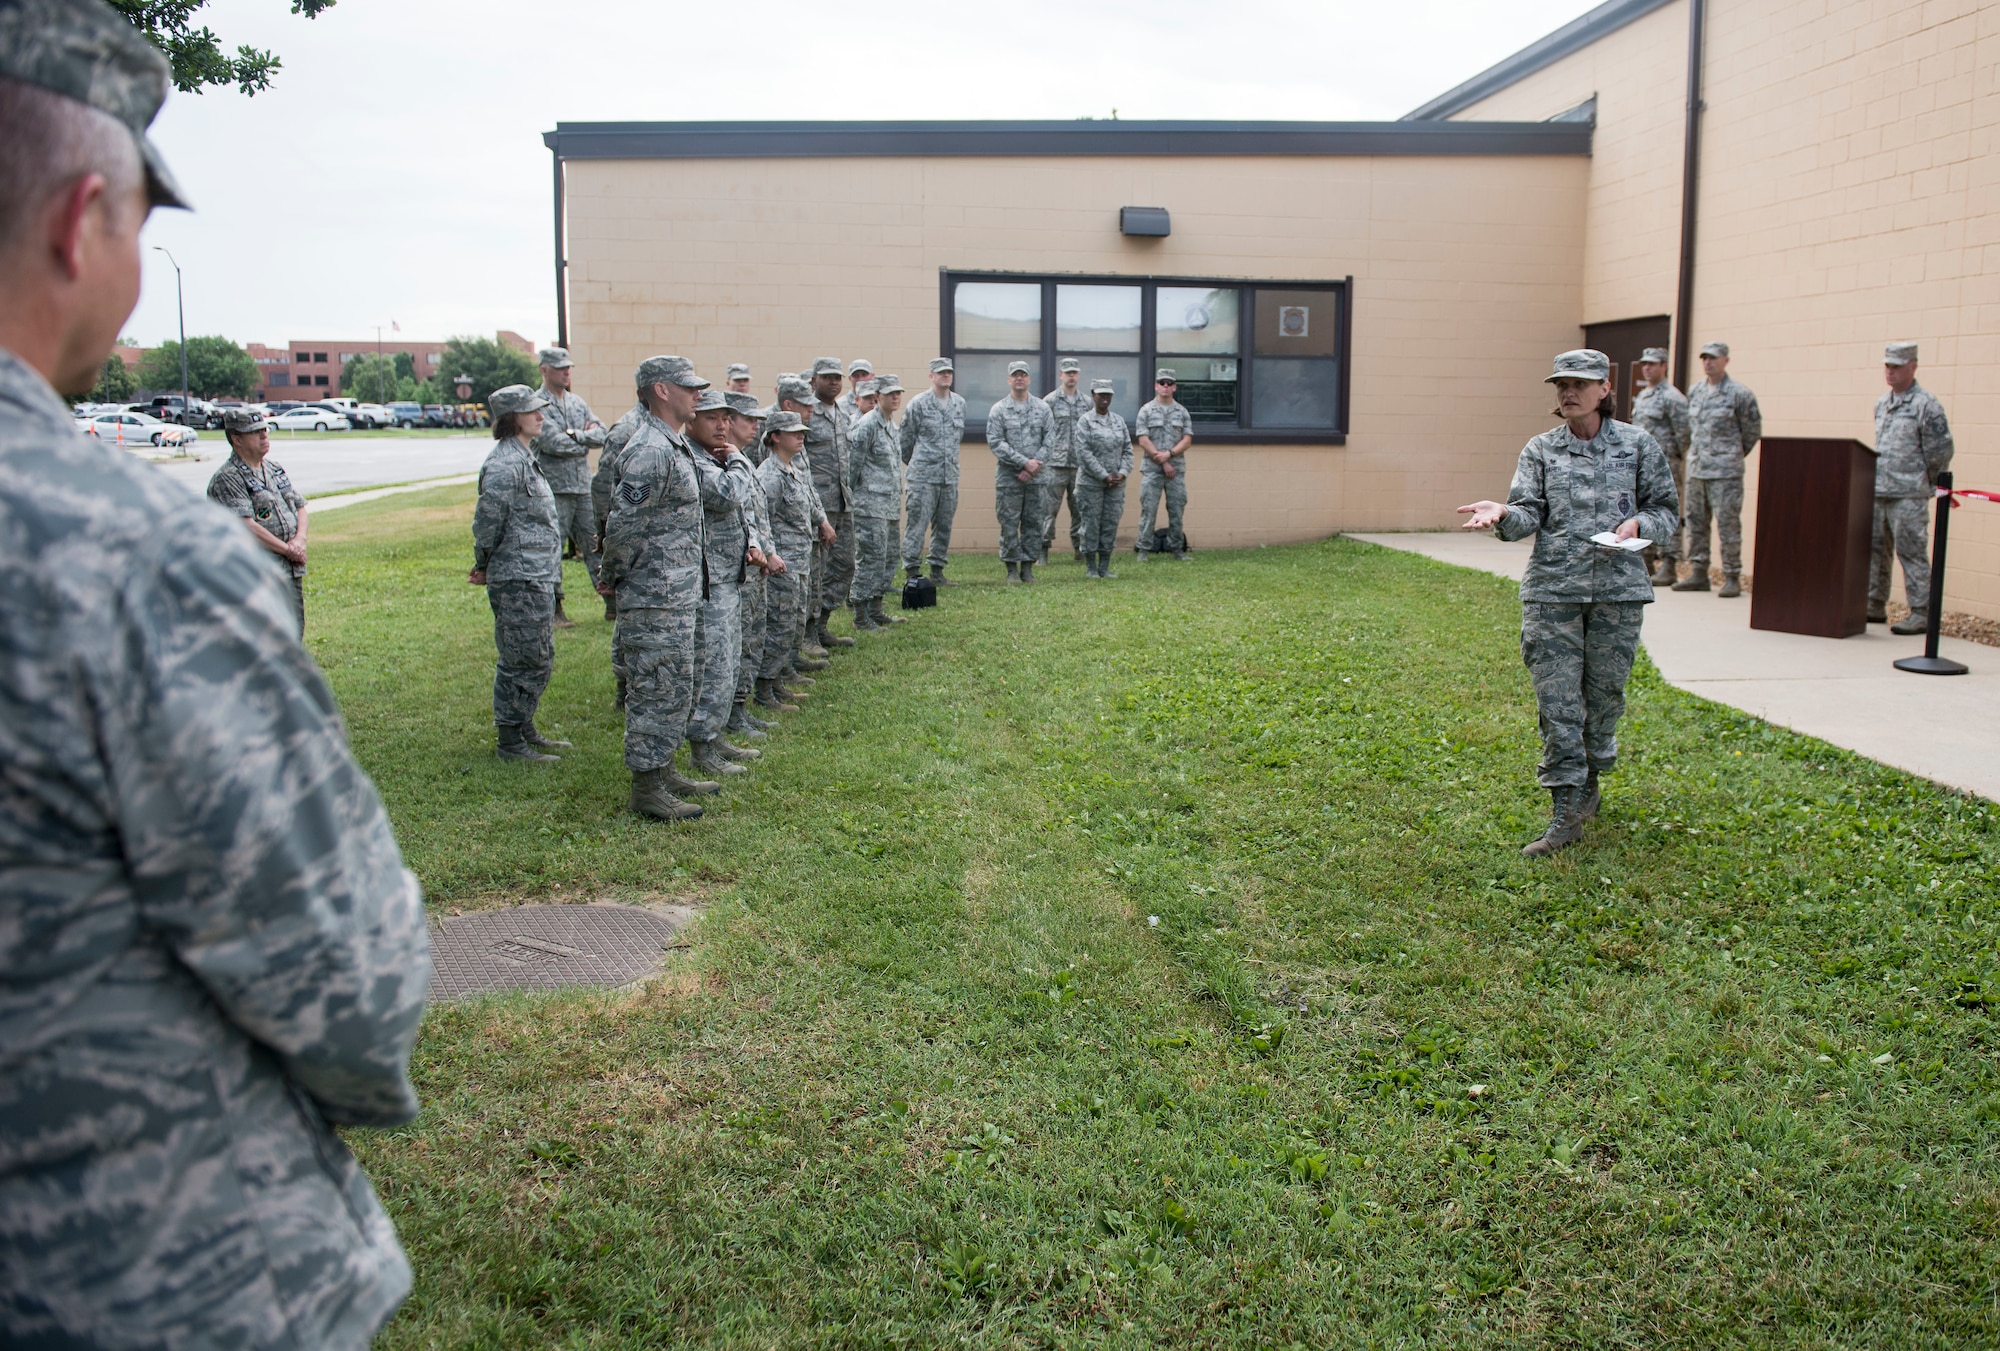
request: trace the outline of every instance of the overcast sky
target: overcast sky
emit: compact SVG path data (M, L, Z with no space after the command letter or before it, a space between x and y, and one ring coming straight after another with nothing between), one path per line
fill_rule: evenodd
M185 273L188 332L279 344L293 338L365 338L396 321L410 340L512 329L539 342L553 339L551 160L539 136L560 121L643 120L1050 118L1363 120L1394 119L1592 7L1592 0L1089 0L1017 0L1007 6L888 2L853 6L758 0L478 0L343 0L315 21L292 16L284 0L215 0L197 16L225 41L274 49L285 63L270 90L248 99L230 89L170 97L152 132L197 211L155 213L146 242L170 249ZM175 274L164 255L148 252L144 294L126 330L148 345L176 334Z

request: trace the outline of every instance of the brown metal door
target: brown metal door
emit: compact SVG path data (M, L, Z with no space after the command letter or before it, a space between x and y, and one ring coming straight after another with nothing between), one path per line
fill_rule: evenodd
M1669 341L1670 317L1662 315L1650 317L1584 325L1585 346L1606 353L1610 359L1619 419L1629 421L1637 386L1636 365L1643 349L1650 346L1666 347Z

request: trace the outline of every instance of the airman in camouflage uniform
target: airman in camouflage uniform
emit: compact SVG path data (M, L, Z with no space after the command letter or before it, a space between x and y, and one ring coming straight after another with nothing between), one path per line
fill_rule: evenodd
M1046 495L1041 478L1054 439L1054 416L1047 405L1029 393L1030 368L1025 361L1014 361L1009 366L1010 395L994 403L988 413L986 438L996 461L996 513L1000 529L1002 561L1006 563L1008 583L1033 583L1033 564L1040 553Z
M1931 600L1928 524L1938 476L1950 466L1955 451L1947 416L1936 398L1916 383L1918 351L1916 343L1890 343L1885 350L1884 374L1891 388L1875 404L1877 467L1873 513L1873 546L1868 607L1869 622L1886 622L1886 606L1892 582L1892 557L1901 562L1909 614L1890 629L1904 635L1926 633Z
M1666 455L1675 478L1676 493L1684 497L1687 452L1691 438L1687 399L1667 378L1668 353L1663 347L1644 348L1639 361L1639 373L1647 383L1633 400L1632 424L1649 433ZM1655 586L1670 586L1677 578L1682 549L1679 530L1658 549L1658 566L1650 579Z
M1045 564L1052 546L1058 510L1067 501L1070 519L1069 534L1077 561L1086 561L1082 540L1081 511L1078 496L1078 467L1073 447L1077 420L1092 409L1091 396L1079 391L1079 362L1073 358L1063 358L1058 362L1059 387L1043 397L1054 417L1054 437L1043 476L1046 500L1040 558Z
M801 613L799 639L787 649L788 678L799 671L826 669L829 651L818 642L817 606L812 598L818 587L812 577L828 541L816 539L813 557L794 561L796 571L809 588ZM806 375L782 374L778 377L775 410L795 413L808 431L820 401L814 390L815 381ZM795 460L810 485L814 477L810 456L802 450ZM827 635L832 646L853 646L854 639ZM815 510L824 515L824 508L814 487Z
M749 466L737 456L725 467L694 451L676 424L692 414L698 391L708 387L684 357L659 355L642 363L634 376L647 416L624 449L612 511L607 523L600 586L614 588L618 599L617 635L627 675L625 762L633 774L632 811L661 820L690 820L702 811L674 795L719 791L719 783L684 779L674 770L674 759L693 711L699 614L705 591L704 492L721 492L740 503Z
M281 466L268 459L270 423L263 414L251 409L230 409L225 415L225 432L233 454L215 473L207 486L207 496L245 521L252 535L267 552L276 556L288 575L301 630L304 625L303 579L306 573L307 505Z
M582 558L594 587L600 560L592 498L592 476L588 461L590 450L604 446L608 433L584 401L571 390L573 364L566 349L555 347L540 350L538 361L542 375L541 395L548 403L540 432L533 441L534 456L554 494L562 541ZM564 612L563 590L558 576L555 599L556 625L569 628L571 622Z
M745 510L754 493L752 466L731 441L733 416L722 391L704 390L696 403L691 435L698 454L723 467L741 467L738 475L727 474L703 481L705 593L699 613L695 703L686 728L694 767L721 778L744 772L738 761L757 759L757 753L737 747L722 739L735 698L742 647L742 588L762 557L749 528Z
M1469 529L1490 529L1502 540L1535 539L1520 589L1523 607L1522 653L1535 689L1543 746L1538 781L1552 792L1552 819L1547 832L1523 851L1533 856L1552 852L1580 839L1584 821L1597 815L1600 776L1616 767L1618 726L1645 606L1653 590L1640 554L1591 542L1601 532L1662 543L1675 529L1678 504L1665 454L1649 433L1597 413L1609 392L1610 362L1602 353L1586 349L1560 354L1547 381L1556 384L1566 423L1531 439L1522 450L1506 503L1481 502L1460 508Z
M746 363L730 363L725 370L725 393L749 393L752 370Z
M848 367L848 390L839 396L837 402L847 415L850 428L870 409L860 403L874 377L873 365L866 359L855 359Z
M543 762L558 758L545 752L570 744L544 737L534 726L534 714L553 671L555 598L561 567L561 529L552 492L532 452L533 420L547 405L545 397L521 384L494 391L488 401L497 436L505 432L482 466L473 524L474 559L469 581L485 587L494 615L497 658L492 702L501 758Z
M1725 580L1717 596L1730 599L1741 595L1742 523L1745 460L1762 436L1761 412L1754 394L1726 373L1730 351L1726 343L1712 342L1700 349L1706 377L1689 395L1691 448L1687 473L1685 514L1689 543L1690 576L1672 584L1675 591L1707 591L1710 587L1710 521L1721 546Z
M904 389L895 375L884 375L874 381L877 406L862 416L851 437L849 488L857 540L857 567L849 598L857 629L874 630L904 621L883 611L883 598L894 578L897 528L902 496L899 432L893 420Z
M1185 406L1176 402L1177 378L1171 369L1161 367L1156 373L1156 398L1142 407L1132 428L1141 460L1140 521L1136 545L1141 563L1155 550L1155 521L1162 496L1166 502L1169 551L1176 560L1185 560L1184 514L1187 497L1186 441L1192 438L1192 418Z
M931 578L940 586L951 585L945 578L951 532L958 500L960 449L966 421L965 400L951 388L955 370L951 359L940 357L929 362L931 388L917 394L906 407L900 437L902 458L906 467L905 524L902 549L904 566L911 580L917 577L929 534L928 558Z
M12 1347L213 1347L361 1351L408 1291L411 1271L368 1181L333 1127L406 1123L419 1109L407 1069L430 974L422 901L374 789L351 756L332 694L300 643L291 599L268 557L237 520L77 430L57 390L89 387L127 315L148 205L181 205L173 180L144 133L167 90L168 63L119 16L94 0L8 0L0 5L0 126L33 140L0 180L0 305L10 333L0 363L0 693L0 761L6 768L0 811L0 1343ZM64 216L65 188L80 183L88 206Z
M766 420L765 439L771 453L758 470L770 514L772 542L779 556L787 560L788 568L767 578L767 621L755 702L764 708L795 711L778 682L785 674L801 638L801 620L809 594L812 548L815 538L823 539L831 528L801 457L806 425L794 411L775 412Z
M855 568L855 538L847 487L851 429L848 413L838 402L840 367L836 358L819 358L813 363L812 376L816 401L808 421L806 447L810 473L824 513L836 532L834 540L816 546L813 563L811 628L824 648L853 646L853 638L833 635L827 627L833 613L846 603Z
M747 570L740 589L742 644L737 672L736 688L726 732L737 739L764 739L767 724L748 711L761 658L767 609L767 577L776 568L767 501L759 473L750 474L750 495L742 508L749 541L759 552L760 564ZM763 448L763 413L753 395L732 390L724 394L734 415L732 428L745 456L753 466L760 466L768 453Z
M1126 495L1126 483L1132 466L1133 450L1129 429L1120 415L1109 410L1116 386L1109 380L1097 380L1092 385L1093 408L1077 418L1073 443L1077 467L1077 501L1081 507L1081 543L1090 575L1100 578L1116 577L1108 570Z

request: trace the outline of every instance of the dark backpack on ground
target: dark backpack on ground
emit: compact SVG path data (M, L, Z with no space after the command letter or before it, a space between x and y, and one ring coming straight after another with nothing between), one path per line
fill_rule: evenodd
M924 577L907 580L901 591L901 608L909 610L935 607L937 603L937 586L934 580Z
M1155 530L1153 534L1153 551L1157 553L1169 553L1173 552L1170 529L1163 527ZM1184 550L1191 550L1191 546L1184 538L1182 546Z

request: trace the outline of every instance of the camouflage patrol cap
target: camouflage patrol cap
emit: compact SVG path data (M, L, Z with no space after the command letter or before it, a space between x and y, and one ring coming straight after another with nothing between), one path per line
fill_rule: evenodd
M848 375L851 377L857 374L865 374L870 375L874 373L872 363L864 358L854 360L849 366Z
M1076 358L1062 358L1058 364L1058 372L1080 371L1080 365Z
M746 417L755 418L763 415L755 396L745 391L725 391L723 396L732 412Z
M150 199L155 206L189 207L160 153L145 134L166 96L170 72L166 58L123 17L100 0L0 0L0 76L38 87L82 103L121 122L133 136L147 174Z
M1093 395L1100 394L1115 394L1115 382L1109 379L1096 379L1091 384L1090 391Z
M748 379L751 375L750 367L744 363L731 363L726 367L725 379L734 379L739 378Z
M1727 342L1715 341L1704 345L1700 350L1699 356L1714 356L1724 358L1729 358L1730 350Z
M841 374L841 366L838 358L828 357L821 357L813 361L810 373L812 377L817 377L823 374L832 374L837 376Z
M930 374L949 372L954 372L955 368L951 359L947 357L939 357L931 360L928 367Z
M538 354L538 366L545 368L560 369L574 366L570 356L566 349L559 347L551 347L540 350Z
M224 414L224 429L226 433L243 435L252 433L269 428L271 423L262 411L252 408L245 407L226 410Z
M1031 374L1031 367L1026 361L1017 360L1009 363L1007 372L1010 377L1016 374Z
M1610 360L1604 353L1591 349L1577 349L1558 354L1554 360L1552 373L1545 377L1545 382L1572 379L1590 381L1604 381L1610 379Z
M550 401L525 384L516 384L497 389L488 396L487 405L490 412L496 418L506 415L537 411L550 406Z
M690 360L676 355L659 355L647 359L640 364L635 373L635 384L638 391L643 393L659 383L673 383L687 388L706 389L709 382L697 376Z
M1658 364L1665 364L1669 359L1667 350L1662 347L1648 347L1642 350L1640 358L1641 363Z
M874 396L879 392L877 386L878 382L872 379L858 380L853 387L853 392L856 398L869 397Z
M1161 367L1156 370L1155 383L1177 384L1177 376L1172 368Z
M1885 346L1884 364L1898 366L1918 361L1918 345L1913 342L1893 342Z
M767 437L774 434L788 432L797 432L802 433L807 429L804 420L796 413L786 410L773 413L765 422L764 433Z
M884 374L876 378L872 383L872 391L878 395L903 392L904 388L898 376L894 374Z
M789 400L804 404L811 404L817 401L811 387L810 381L801 375L788 375L780 378L777 384L777 393L780 400Z
M693 410L696 413L715 411L729 411L729 406L723 392L712 387L702 389Z

